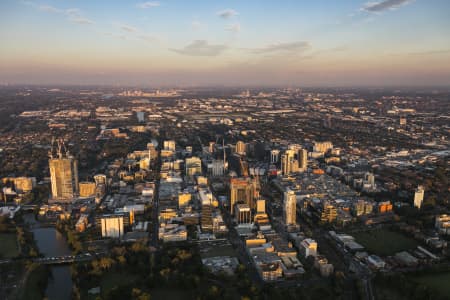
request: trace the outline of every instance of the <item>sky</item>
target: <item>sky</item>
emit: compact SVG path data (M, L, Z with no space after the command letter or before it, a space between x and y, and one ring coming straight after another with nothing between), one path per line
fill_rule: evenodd
M357 0L234 0L171 0L149 1L117 0L0 0L0 84L90 84L164 86L406 86L450 86L450 0L374 0L369 2Z

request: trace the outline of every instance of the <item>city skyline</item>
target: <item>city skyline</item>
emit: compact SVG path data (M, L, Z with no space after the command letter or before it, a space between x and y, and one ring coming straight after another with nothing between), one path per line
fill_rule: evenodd
M356 1L244 1L121 1L13 1L7 0L0 3L0 37L4 42L0 50L0 84L83 84L203 86L211 85L230 86L260 85L341 86L447 86L450 82L450 20L445 16L450 7L447 1L400 0Z

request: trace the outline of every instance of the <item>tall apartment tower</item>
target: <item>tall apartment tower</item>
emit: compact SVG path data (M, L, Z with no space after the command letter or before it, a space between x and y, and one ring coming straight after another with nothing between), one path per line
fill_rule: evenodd
M296 197L295 192L291 190L288 190L284 192L284 200L283 215L285 223L285 225L295 225L296 223Z
M52 144L52 149L49 153L49 165L51 181L52 199L59 200L72 200L78 193L78 173L77 162L73 156L69 154L69 152L62 141L58 141L57 148L55 154Z
M420 209L422 205L424 197L424 190L423 186L419 185L415 191L414 198L414 206Z
M306 149L301 149L298 151L299 161L299 168L301 172L305 172L307 169L308 157L308 153Z
M288 155L287 154L283 154L282 156L281 154L281 166L282 174L285 175L289 175L290 173L291 166L290 165L290 159Z

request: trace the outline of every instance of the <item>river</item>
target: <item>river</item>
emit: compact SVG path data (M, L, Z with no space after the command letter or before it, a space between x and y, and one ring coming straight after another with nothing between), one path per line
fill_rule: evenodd
M70 255L71 251L64 236L53 227L46 227L40 228L36 226L37 228L32 229L36 243L40 253L46 257ZM68 265L62 265L58 266L50 266L51 273L46 290L46 297L50 300L66 300L71 299L72 283L70 268ZM40 222L35 220L33 214L26 214L24 217L25 222L32 224L37 224Z

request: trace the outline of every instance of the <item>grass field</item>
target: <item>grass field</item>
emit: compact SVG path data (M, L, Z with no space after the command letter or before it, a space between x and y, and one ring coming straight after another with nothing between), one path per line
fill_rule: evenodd
M441 273L427 274L411 277L411 280L418 283L426 286L442 296L450 296L450 272L443 272Z
M416 248L418 244L415 240L405 236L403 234L388 230L384 229L378 229L369 231L354 233L352 234L355 238L357 242L364 246L368 252L378 255L382 256L386 256L393 255L398 252L411 249Z
M18 251L17 246L16 234L12 233L1 233L0 236L0 246L1 244L0 251L0 257L3 258L11 258L15 257L19 255Z

